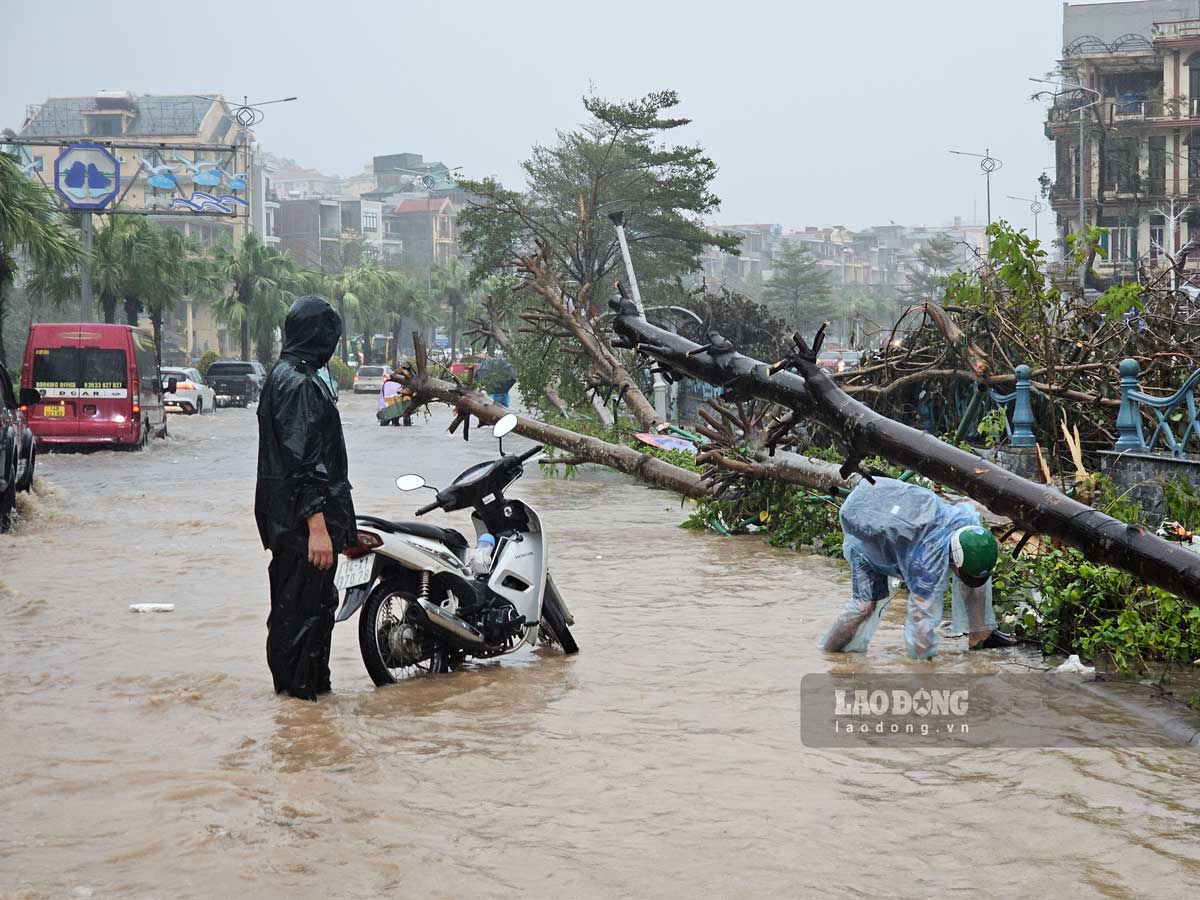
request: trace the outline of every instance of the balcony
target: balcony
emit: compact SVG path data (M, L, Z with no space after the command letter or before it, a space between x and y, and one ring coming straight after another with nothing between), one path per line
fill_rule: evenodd
M1109 124L1114 124L1123 122L1171 118L1167 105L1161 100L1135 99L1130 98L1107 101L1109 105Z
M1161 40L1172 41L1170 40L1200 39L1200 19L1192 19L1190 20L1179 20L1153 23L1151 31L1152 37L1155 41Z

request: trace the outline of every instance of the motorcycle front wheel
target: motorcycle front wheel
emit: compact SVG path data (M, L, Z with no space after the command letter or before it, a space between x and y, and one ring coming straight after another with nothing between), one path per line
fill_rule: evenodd
M431 638L409 621L406 613L409 604L415 603L416 597L399 580L385 579L371 593L359 614L359 641L362 658L369 675L378 687L424 676L452 671L456 661L461 655Z

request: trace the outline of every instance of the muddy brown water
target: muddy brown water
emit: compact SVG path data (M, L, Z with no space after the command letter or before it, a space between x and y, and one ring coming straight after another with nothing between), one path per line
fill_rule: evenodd
M315 705L275 698L264 660L267 556L259 548L251 514L256 436L252 411L222 409L214 416L171 419L172 438L144 454L102 453L42 457L43 497L27 502L17 534L0 539L0 897L256 897L872 897L927 896L1178 897L1200 885L1200 802L1197 751L1147 737L1145 749L973 750L938 748L815 750L799 741L799 681L804 673L851 669L906 672L897 603L866 657L827 657L814 646L849 589L842 565L769 548L756 538L724 538L681 531L679 501L603 471L562 482L530 470L515 490L541 510L550 531L555 575L577 619L578 657L533 651L443 677L376 690L362 668L354 622L336 628L332 664L335 695ZM444 433L444 414L405 430L375 425L371 397L346 397L342 402L358 510L402 518L426 498L396 493L394 476L413 470L437 484L494 452L494 441L479 433L469 445ZM1077 724L1144 731L1144 720L1081 696ZM936 664L950 671L988 672L1012 663L995 654L968 654L951 640ZM176 603L172 614L132 615L130 602Z

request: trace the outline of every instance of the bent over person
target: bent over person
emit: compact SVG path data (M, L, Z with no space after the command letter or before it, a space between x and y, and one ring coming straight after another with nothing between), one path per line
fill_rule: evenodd
M330 691L329 653L337 599L334 583L334 560L353 538L355 521L342 427L333 394L317 373L330 360L342 331L339 315L322 297L308 296L295 300L284 321L281 354L263 386L258 406L259 442L255 514L263 546L273 554L269 569L271 608L268 620L267 657L276 692L310 700Z
M844 532L844 554L851 567L852 597L822 641L822 649L833 652L865 651L890 600L889 577L901 578L910 592L903 638L910 657L925 659L934 656L938 641L936 630L942 618L944 595L952 573L952 629L969 635L970 649L1004 647L1017 643L1012 637L996 630L990 577L998 556L997 542L981 522L978 512L970 503L948 504L926 488L887 478L876 478L874 484L861 480L842 505L839 515Z

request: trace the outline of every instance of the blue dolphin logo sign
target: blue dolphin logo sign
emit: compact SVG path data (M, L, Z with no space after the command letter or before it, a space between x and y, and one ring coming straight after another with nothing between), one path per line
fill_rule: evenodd
M63 148L55 161L54 174L54 189L70 208L80 210L102 210L110 204L120 191L120 164L116 157L104 146L92 143L76 143Z

